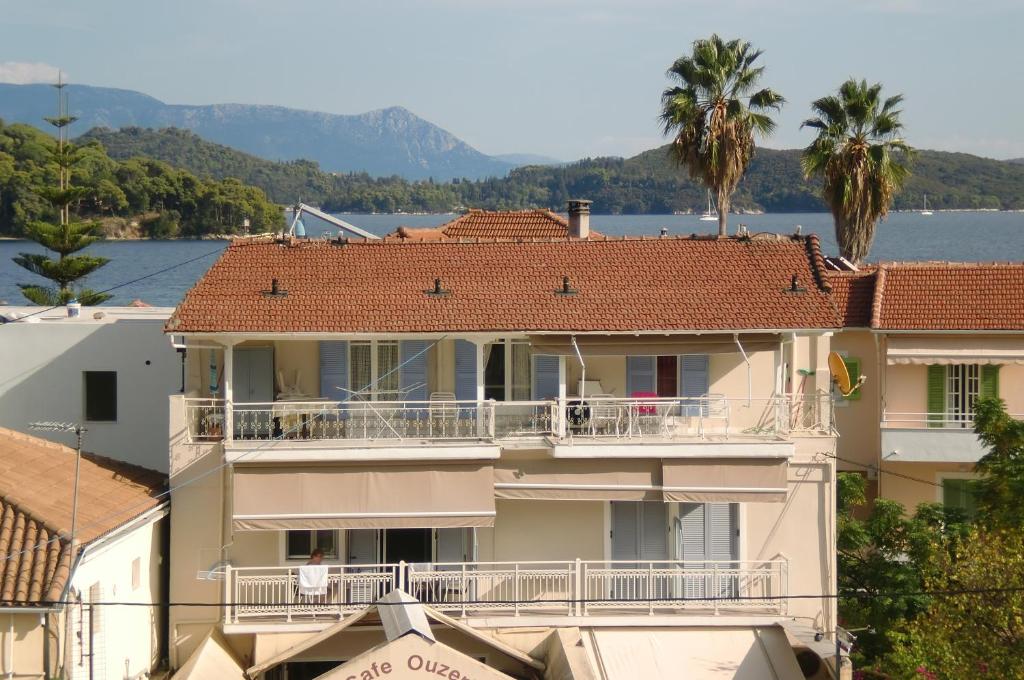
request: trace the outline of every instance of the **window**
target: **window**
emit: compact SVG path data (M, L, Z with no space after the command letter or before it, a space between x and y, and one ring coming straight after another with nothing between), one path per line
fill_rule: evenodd
M400 400L399 377L399 347L397 341L355 341L350 344L350 388L353 392L353 399L385 401Z
M308 559L315 548L323 551L325 559L338 559L338 532L334 530L295 530L286 532L286 558L290 560Z
M961 510L967 519L973 519L976 515L976 496L977 480L966 478L943 478L942 483L942 501L944 506Z
M530 373L531 355L528 340L500 340L484 345L484 367L485 399L493 399L497 401L522 401L529 400L531 395L531 377Z
M946 366L946 397L945 410L947 425L971 428L975 403L980 393L980 366L973 364L968 365L960 364Z
M84 376L85 404L85 420L92 422L113 422L117 420L117 373L113 371L85 371Z

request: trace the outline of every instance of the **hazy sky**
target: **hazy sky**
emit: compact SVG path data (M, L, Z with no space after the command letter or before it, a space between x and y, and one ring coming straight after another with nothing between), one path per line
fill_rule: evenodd
M1024 156L1021 112L1024 107L1024 0L379 0L375 2L311 0L0 0L0 81L27 82L63 68L74 82L140 90L169 103L240 103L274 104L339 113L352 113L401 104L487 153L534 152L566 160L595 155L629 155L663 143L657 120L660 93L667 83L663 71L698 38L717 32L725 37L743 37L764 50L765 82L787 97L776 135L762 144L778 148L804 146L811 133L798 130L811 100L829 92L850 75L884 82L887 91L904 93L908 139L916 147L966 151L999 158Z

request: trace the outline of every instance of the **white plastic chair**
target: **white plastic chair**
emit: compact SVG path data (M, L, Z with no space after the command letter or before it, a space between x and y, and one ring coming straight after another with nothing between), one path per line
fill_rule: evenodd
M610 394L592 394L587 397L590 413L590 429L592 434L607 433L609 429L617 435L619 431L620 413L619 405L613 401L609 401L614 397Z
M706 408L704 408L700 418L699 433L702 438L705 434L705 423L709 420L718 420L723 421L726 439L728 439L728 430L730 419L730 410L729 403L723 394L708 394L706 397Z
M435 433L435 427L440 428L439 435L454 434L453 430L457 429L458 411L455 394L450 392L432 392L429 396L429 420L431 433Z

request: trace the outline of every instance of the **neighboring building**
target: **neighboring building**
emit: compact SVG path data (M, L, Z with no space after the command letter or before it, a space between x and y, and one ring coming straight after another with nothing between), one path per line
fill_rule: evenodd
M471 209L456 219L436 227L419 228L400 227L386 236L386 240L411 241L426 241L480 239L501 239L524 240L567 238L593 238L602 236L589 228L589 200L575 200L568 203L568 219L548 210L539 209L515 211L490 211Z
M969 490L975 464L985 452L973 431L973 407L979 396L1002 397L1011 416L1024 416L1024 264L939 263L882 263L857 272L829 272L828 277L846 328L833 339L833 348L846 356L850 372L867 375L867 382L849 399L837 399L835 415L839 437L840 470L867 472L875 495L901 502L911 511L921 502L944 502L971 512L973 500Z
M166 488L167 475L85 452L81 460L74 548L71 541L76 451L61 445L0 427L0 569L0 671L4 678L67 678L71 680L117 680L147 677L165 656L166 615L160 607L146 604L166 601L166 576L163 549L169 503L160 495ZM92 605L117 601L128 606Z
M171 610L171 663L187 676L198 668L249 668L256 678L308 678L381 651L381 628L357 623L380 596L396 589L417 597L435 621L440 614L465 627L445 642L496 672L551 678L631 677L631 660L671 647L676 656L728 678L799 677L794 650L810 665L831 652L810 651L816 631L831 639L835 627L834 438L827 359L832 334L841 327L815 237L765 235L739 238L651 238L444 242L235 240L168 320L167 331L188 346L185 395L171 396L172 600L215 604ZM313 548L323 551L326 569L304 567ZM514 649L519 660L490 651L495 640ZM487 640L465 641L466 630Z
M149 307L100 307L84 307L79 317L69 317L66 307L0 307L0 426L26 432L33 421L60 421L82 423L88 430L89 448L126 462L166 472L168 468L166 399L169 394L180 392L182 385L182 361L162 331L172 309ZM73 435L53 432L42 435L65 444L73 444Z

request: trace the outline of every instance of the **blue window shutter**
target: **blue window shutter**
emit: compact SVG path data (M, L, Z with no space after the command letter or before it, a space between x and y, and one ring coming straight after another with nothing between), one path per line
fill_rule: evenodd
M320 396L333 401L347 401L351 395L348 390L349 373L348 368L348 341L320 341L319 346L320 380Z
M655 374L655 356L627 356L627 397L639 392L656 393Z
M696 399L707 396L709 389L709 357L705 354L689 354L680 356L679 368L680 395L687 398L682 401L685 411L692 409L696 415L696 405L701 403ZM706 415L706 404L700 406ZM690 409L685 408L689 405Z
M475 401L477 396L476 389L476 345L470 341L458 339L455 343L455 394L457 400Z
M559 360L558 356L542 355L533 355L533 376L532 399L539 400L557 399L559 394Z
M428 397L427 382L427 359L429 342L425 340L400 341L399 354L400 367L399 372L399 386L402 399L410 401L426 401Z

